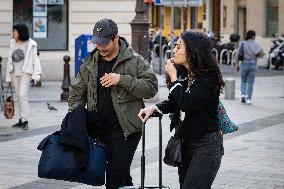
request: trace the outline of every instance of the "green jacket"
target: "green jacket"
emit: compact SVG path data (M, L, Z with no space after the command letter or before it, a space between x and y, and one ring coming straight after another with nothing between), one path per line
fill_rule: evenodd
M129 48L126 41L120 40L120 51L117 60L112 69L112 72L120 74L120 80L117 86L113 86L111 89L111 94L112 102L125 137L129 135L141 131L142 122L138 117L139 110L144 106L143 98L150 98L154 97L158 90L158 82L152 68L146 60L135 52L132 48ZM84 106L87 105L88 111L96 110L97 98L98 61L99 53L95 49L89 56L83 59L83 63L80 68L80 70L75 79L71 84L69 88L69 97L68 101L69 109L72 110L80 104Z

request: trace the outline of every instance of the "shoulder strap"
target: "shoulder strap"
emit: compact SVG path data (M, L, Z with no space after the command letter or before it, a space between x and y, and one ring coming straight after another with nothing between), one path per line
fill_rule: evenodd
M12 99L13 97L13 92L11 83L9 83L9 84L6 91L4 98L7 98L9 94L9 92L10 92Z

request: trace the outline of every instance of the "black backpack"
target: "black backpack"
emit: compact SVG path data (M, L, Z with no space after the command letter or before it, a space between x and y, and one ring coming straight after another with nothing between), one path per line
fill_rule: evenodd
M239 61L243 61L244 59L244 46L243 48L244 43L241 43L241 44L238 54L238 59Z

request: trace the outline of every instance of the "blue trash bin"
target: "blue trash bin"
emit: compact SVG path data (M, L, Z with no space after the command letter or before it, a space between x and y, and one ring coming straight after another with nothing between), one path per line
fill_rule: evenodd
M86 57L91 52L94 50L95 46L94 44L90 42L90 41L93 36L94 35L88 34L83 34L81 35L75 39L75 78L79 70L82 63L82 59Z

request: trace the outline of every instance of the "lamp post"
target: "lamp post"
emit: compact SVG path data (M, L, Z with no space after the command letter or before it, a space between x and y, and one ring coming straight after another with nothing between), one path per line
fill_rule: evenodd
M131 21L132 37L132 46L134 50L146 59L149 60L148 36L149 26L148 12L146 12L144 1L145 0L136 0L136 6L135 10L136 14L134 19Z

